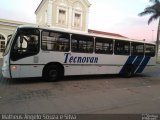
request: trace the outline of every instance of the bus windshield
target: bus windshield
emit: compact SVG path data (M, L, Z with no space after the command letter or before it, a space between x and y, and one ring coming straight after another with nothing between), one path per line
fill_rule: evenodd
M13 34L9 35L8 35L7 39L7 43L5 49L3 56L4 56L8 53L11 41L12 35Z
M8 45L12 36L12 34L8 35L7 40L7 42L6 47Z

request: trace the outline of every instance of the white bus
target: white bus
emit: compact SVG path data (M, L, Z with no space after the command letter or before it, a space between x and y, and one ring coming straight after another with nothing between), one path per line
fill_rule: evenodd
M152 43L148 43L143 41L133 40L126 38L107 37L102 35L86 34L79 33L53 29L45 28L37 26L21 26L9 37L4 54L2 71L4 78L15 78L38 77L43 77L49 80L56 80L63 76L74 75L87 75L110 74L119 74L124 76L129 77L137 73L142 73L145 68L151 66L155 65L156 61L155 56L155 50L156 46Z

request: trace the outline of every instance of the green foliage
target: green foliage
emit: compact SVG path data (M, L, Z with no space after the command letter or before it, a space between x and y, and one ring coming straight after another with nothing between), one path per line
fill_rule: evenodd
M145 8L143 12L139 13L139 16L149 15L147 14L151 15L151 16L148 21L148 25L149 24L154 20L157 20L160 16L160 1L158 0L151 0L149 1L153 4Z

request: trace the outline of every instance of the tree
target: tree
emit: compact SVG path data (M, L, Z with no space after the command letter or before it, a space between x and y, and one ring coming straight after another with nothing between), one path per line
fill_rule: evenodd
M158 55L159 45L160 29L160 1L158 0L148 0L153 4L145 8L143 12L139 13L139 16L150 15L151 15L148 21L148 25L149 24L154 20L158 20L157 19L159 20L158 24L157 35L157 40L156 41L157 47L156 51L157 49L157 53Z

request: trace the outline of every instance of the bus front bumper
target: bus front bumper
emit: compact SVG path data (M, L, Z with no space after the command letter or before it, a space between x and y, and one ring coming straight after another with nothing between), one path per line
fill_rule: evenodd
M2 66L2 74L4 78L11 78L9 68L8 66Z

